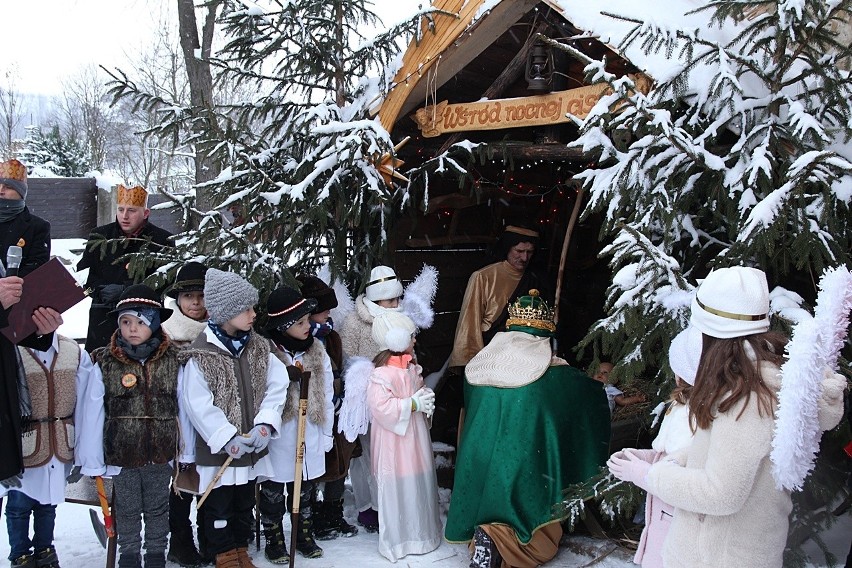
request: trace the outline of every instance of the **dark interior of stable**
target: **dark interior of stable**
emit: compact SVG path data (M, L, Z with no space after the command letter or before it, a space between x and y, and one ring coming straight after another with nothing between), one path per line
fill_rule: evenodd
M541 234L533 266L547 275L555 291L564 239L580 188L571 177L595 163L596 159L566 145L577 137L577 127L570 123L535 127L460 132L425 138L410 115L427 104L425 100L409 101L391 130L394 143L411 137L396 155L405 162L404 171L442 153L455 143L465 140L482 144L464 165L467 175L430 175L427 204L419 210L398 215L390 234L391 261L402 279L412 280L425 262L439 270L439 286L435 307L435 325L418 336L417 353L425 374L439 370L449 355L462 298L470 273L500 258L494 245L504 226L512 224L536 228ZM585 34L543 3L537 5L489 45L459 72L427 96L430 104L442 101L457 103L531 96L583 86L583 63L556 48L548 50L551 68L545 90L530 90L529 63L509 72L518 57L531 61L530 39L536 32L571 45L597 60L606 55L609 70L620 76L637 70L602 42ZM574 348L594 322L604 315L605 293L612 279L605 259L597 256L606 243L599 241L601 217L592 215L577 220L570 237L562 280L557 338L559 353L574 365L586 370L593 353L577 353ZM460 384L443 383L433 436L454 443L455 422L461 401ZM476 39L476 27L453 43L452 49L465 49L465 42ZM446 432L441 432L440 422L446 421Z

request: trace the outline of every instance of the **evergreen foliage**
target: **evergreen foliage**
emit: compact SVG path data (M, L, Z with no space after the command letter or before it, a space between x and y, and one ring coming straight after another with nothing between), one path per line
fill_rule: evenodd
M690 298L696 282L716 266L751 265L767 272L776 324L785 327L781 310L808 305L816 298L816 283L826 266L852 266L852 215L852 164L848 159L852 129L852 83L849 72L852 48L837 41L837 28L847 24L852 2L718 0L687 15L709 24L689 29L664 29L655 24L607 14L635 24L619 49L640 46L647 53L661 53L680 62L679 71L659 81L644 95L634 77L617 77L607 71L605 61L593 61L567 44L551 43L585 62L588 83L607 83L612 89L581 124L581 135L574 145L600 154L599 165L576 176L589 191L590 201L583 215L601 212L605 219L600 238L613 243L604 250L615 276L607 297L608 316L594 325L579 346L617 363L615 371L621 379L651 378L665 397L673 385L667 359L668 342L687 324ZM821 458L802 492L796 493L785 565L802 565L804 557L799 546L809 538L822 545L818 533L832 522L828 508L848 476L849 462L826 470L824 456L842 456L839 443L828 443L825 436ZM601 498L605 509L621 510L634 499L619 492L619 484L602 476L566 492L565 508L571 509L591 497ZM630 133L628 147L616 147L610 136L616 131Z
M726 0L711 3L695 12L713 25L692 29L662 29L638 20L621 47L639 44L648 53L663 52L681 62L680 72L656 83L647 95L636 91L636 82L630 77L617 78L606 70L606 61L592 61L567 45L555 45L585 60L588 82L607 82L614 92L604 97L581 125L581 136L574 145L601 153L600 165L576 176L589 189L590 201L584 213L605 212L601 238L616 241L607 250L616 279L608 294L609 317L594 328L581 344L626 365L618 369L622 377L652 376L662 384L671 377L665 359L669 338L685 326L691 285L715 267L743 264L766 270L770 283L795 291L811 302L816 296L816 283L825 266L850 265L850 201L852 197L852 165L837 149L852 138L852 86L848 70L852 49L836 40L836 30L852 6L850 1L759 2ZM632 141L624 151L616 148L609 136L615 130L630 132ZM666 329L655 337L653 327Z
M73 136L63 136L58 126L54 125L46 134L39 126L27 126L27 136L23 142L23 146L19 153L19 157L29 168L39 168L48 170L58 177L81 177L91 170L87 149Z
M382 156L393 155L394 143L369 110L390 87L400 51L400 38L421 33L420 20L431 21L434 11L430 8L376 36L367 36L363 30L378 26L377 16L368 10L368 2L354 0L277 2L272 0L247 9L242 2L224 1L219 23L227 41L211 60L218 70L218 79L254 86L252 98L210 108L193 108L144 92L121 74L115 74L111 92L115 98L129 98L140 108L161 109L163 121L147 133L156 136L179 136L187 146L202 148L222 166L221 174L203 188L213 204L212 210L201 210L193 196L172 196L174 203L184 211L185 219L197 218L199 228L184 235L176 253L176 259L205 258L208 264L246 274L259 288L268 290L289 279L289 270L314 272L327 262L333 275L353 284L385 255L385 237L390 211L421 201L411 199L413 188L386 185L375 166ZM429 172L438 171L445 161L437 158L410 174L422 192L428 185ZM212 113L218 130L195 131L193 122ZM237 221L231 224L219 213L225 209L236 213Z

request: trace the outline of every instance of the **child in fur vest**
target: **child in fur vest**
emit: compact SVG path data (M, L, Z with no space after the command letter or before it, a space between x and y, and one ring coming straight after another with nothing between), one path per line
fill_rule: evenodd
M169 462L177 456L180 442L178 421L179 369L177 351L161 328L161 322L171 316L171 310L163 308L157 293L146 285L134 285L124 291L111 314L119 324L108 346L97 349L93 354L95 362L82 408L80 444L77 460L84 475L112 477L116 500L115 513L118 536L120 568L141 567L142 517L145 521L145 567L164 567L168 531L168 496L173 467Z
M694 383L702 348L701 332L693 327L689 327L677 335L672 341L669 350L669 363L675 375L676 386L666 407L664 417L658 433L652 443L652 449L629 449L624 451L633 454L650 463L659 462L667 456L688 447L693 437L693 431L690 425L688 403L690 392ZM645 524L633 562L645 568L663 568L662 548L674 514L674 507L649 492L646 497L645 514Z
M379 534L379 552L393 563L409 554L425 554L439 547L442 539L442 528L439 515L437 483L428 419L434 410L435 393L423 386L421 368L413 359L415 325L409 317L401 313L388 311L375 317L371 333L381 350L374 360L374 368L367 387L367 403L372 416L371 435L372 471L376 478L378 494Z
M172 316L163 323L163 329L168 335L174 345L180 348L186 347L202 333L207 326L208 315L204 299L204 279L207 267L197 262L188 262L179 269L173 284L166 294L165 306L173 310ZM204 512L202 508L197 510L197 520L200 554L194 543L190 514L193 498L191 494L175 490L174 483L169 500L169 517L170 535L167 559L183 566L196 566L213 560L207 555L206 546L203 537ZM183 476L195 468L193 463L184 462L178 464ZM194 444L186 449L191 453Z
M313 529L317 540L330 540L340 536L347 537L356 536L358 529L346 521L343 515L343 495L351 457L356 443L348 441L344 435L338 431L338 414L344 395L343 372L343 354L341 336L335 331L330 312L339 305L335 291L319 277L301 274L298 278L301 292L305 298L317 300L317 305L312 311L310 317L311 334L325 347L331 362L334 379L334 400L335 414L333 428L333 447L326 455L326 472L318 481L322 483L323 500L316 503L316 510L313 516Z
M315 480L325 474L325 455L333 446L332 429L334 418L333 393L333 375L330 359L322 343L311 334L310 314L318 305L317 300L304 298L299 291L284 286L273 291L268 298L268 318L266 332L279 349L278 355L287 367L291 379L279 438L271 442L269 447L274 473L265 477L260 490L260 513L266 540L265 555L270 562L277 564L285 563L289 560L282 529L285 485L287 497L287 509L292 511L295 475L302 476L299 525L297 529L297 550L308 559L322 556L323 551L315 542L312 527L316 496ZM300 380L310 380L305 431L303 470L294 472L297 438Z
M6 514L12 567L24 566L58 568L59 564L53 541L54 524L57 505L64 501L66 478L72 471L76 441L74 425L80 420L78 401L83 398L93 364L89 356L74 340L54 333L50 344L44 351L18 346L33 413L23 422L23 456L24 472L14 485L0 487L0 498L7 496ZM29 538L30 520L33 516L33 538Z
M205 304L210 317L207 328L180 354L186 361L183 373L183 409L196 433L194 453L201 488L214 487L203 505L205 511L202 529L210 553L215 555L217 567L253 568L247 547L252 534L251 511L255 498L255 479L273 474L267 446L280 430L282 409L287 395L287 371L272 352L270 342L252 330L259 291L239 275L210 268L206 273L204 290ZM227 463L220 477L216 473Z

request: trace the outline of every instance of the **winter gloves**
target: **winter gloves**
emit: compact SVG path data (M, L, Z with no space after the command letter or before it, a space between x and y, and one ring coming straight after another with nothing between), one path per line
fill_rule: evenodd
M647 490L647 486L646 479L648 471L652 464L632 453L626 451L624 452L617 452L611 456L607 462L607 465L611 474L620 480L632 483L644 490Z
M238 459L244 455L255 451L255 447L249 443L250 438L244 435L238 434L231 439L226 445L224 449L229 455L235 459Z
M69 484L78 482L82 479L83 475L81 471L81 466L75 465L67 477L66 480Z
M423 387L416 392L411 398L411 408L413 413L417 411L425 413L425 414L430 417L435 408L435 393L430 389L426 387Z
M270 425L262 423L254 426L251 431L247 434L248 440L248 444L252 446L257 453L265 449L268 445L272 435L273 429Z
M20 473L2 480L0 480L0 486L6 489L16 489L21 487L21 481L22 477Z

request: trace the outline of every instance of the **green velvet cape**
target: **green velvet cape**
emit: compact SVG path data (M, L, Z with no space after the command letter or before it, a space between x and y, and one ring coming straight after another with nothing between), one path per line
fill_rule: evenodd
M519 541L525 544L537 528L553 521L553 506L561 500L561 489L593 476L609 457L610 415L607 398L602 385L575 368L563 365L550 367L540 379L521 387L503 388L465 384L466 415L455 468L455 477L445 533L449 542L465 542L470 540L477 524L500 523L513 527Z

